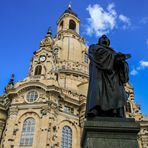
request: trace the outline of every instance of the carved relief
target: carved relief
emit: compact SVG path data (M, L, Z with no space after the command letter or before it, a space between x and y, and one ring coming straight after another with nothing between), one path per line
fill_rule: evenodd
M42 47L51 46L53 43L53 39L52 41L51 37L47 37L43 39L40 43L40 47Z
M87 75L88 75L88 65L77 62L67 61L62 60L64 61L58 61L57 65L58 69L62 69L60 70L64 69L68 70L72 70L83 73Z
M8 114L8 116L13 117L17 116L18 112L18 107L16 106L12 107L10 107Z
M43 116L47 115L48 114L50 110L49 106L45 105L47 106L44 106L42 107L40 112L42 115Z

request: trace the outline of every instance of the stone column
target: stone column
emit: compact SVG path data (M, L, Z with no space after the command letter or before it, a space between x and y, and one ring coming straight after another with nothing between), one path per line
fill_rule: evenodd
M0 101L0 142L1 144L2 136L6 122L7 116L7 114L5 109L2 105Z
M4 121L0 121L0 143L1 143L3 131L5 126L5 122Z

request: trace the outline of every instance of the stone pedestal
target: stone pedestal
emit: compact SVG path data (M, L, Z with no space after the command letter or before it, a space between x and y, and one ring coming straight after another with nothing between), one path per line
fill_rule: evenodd
M81 142L81 147L84 148L138 148L137 135L140 129L140 126L138 122L134 122L136 121L133 119L120 118L102 117L97 117L93 118L88 118L86 122L85 120L84 127Z

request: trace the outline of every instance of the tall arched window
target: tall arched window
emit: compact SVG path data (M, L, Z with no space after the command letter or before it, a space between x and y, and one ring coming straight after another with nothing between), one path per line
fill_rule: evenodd
M33 140L35 128L35 122L34 118L28 118L24 121L21 135L20 146L32 146L33 144Z
M129 113L131 113L131 106L130 102L127 102L126 105L126 111Z
M62 139L61 148L72 148L72 131L70 127L68 126L64 126L62 130Z
M63 20L60 24L60 28L58 29L62 30L64 25L62 24L64 24Z
M70 20L69 23L69 29L71 29L75 31L76 29L76 23L72 20Z
M35 71L35 75L41 75L42 70L42 66L41 65L37 65L39 66L36 66Z
M84 54L84 62L87 63L88 63L88 56L85 52Z

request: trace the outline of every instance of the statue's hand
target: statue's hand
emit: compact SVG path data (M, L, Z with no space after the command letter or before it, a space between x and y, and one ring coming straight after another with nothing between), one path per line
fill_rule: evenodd
M119 52L118 54L117 52L116 59L119 61L125 60L131 58L131 54L124 54Z
M126 55L121 53L119 53L116 55L116 59L117 63L119 61L125 60L126 59Z
M125 57L126 55L126 59L127 59L131 58L131 54L126 54Z

